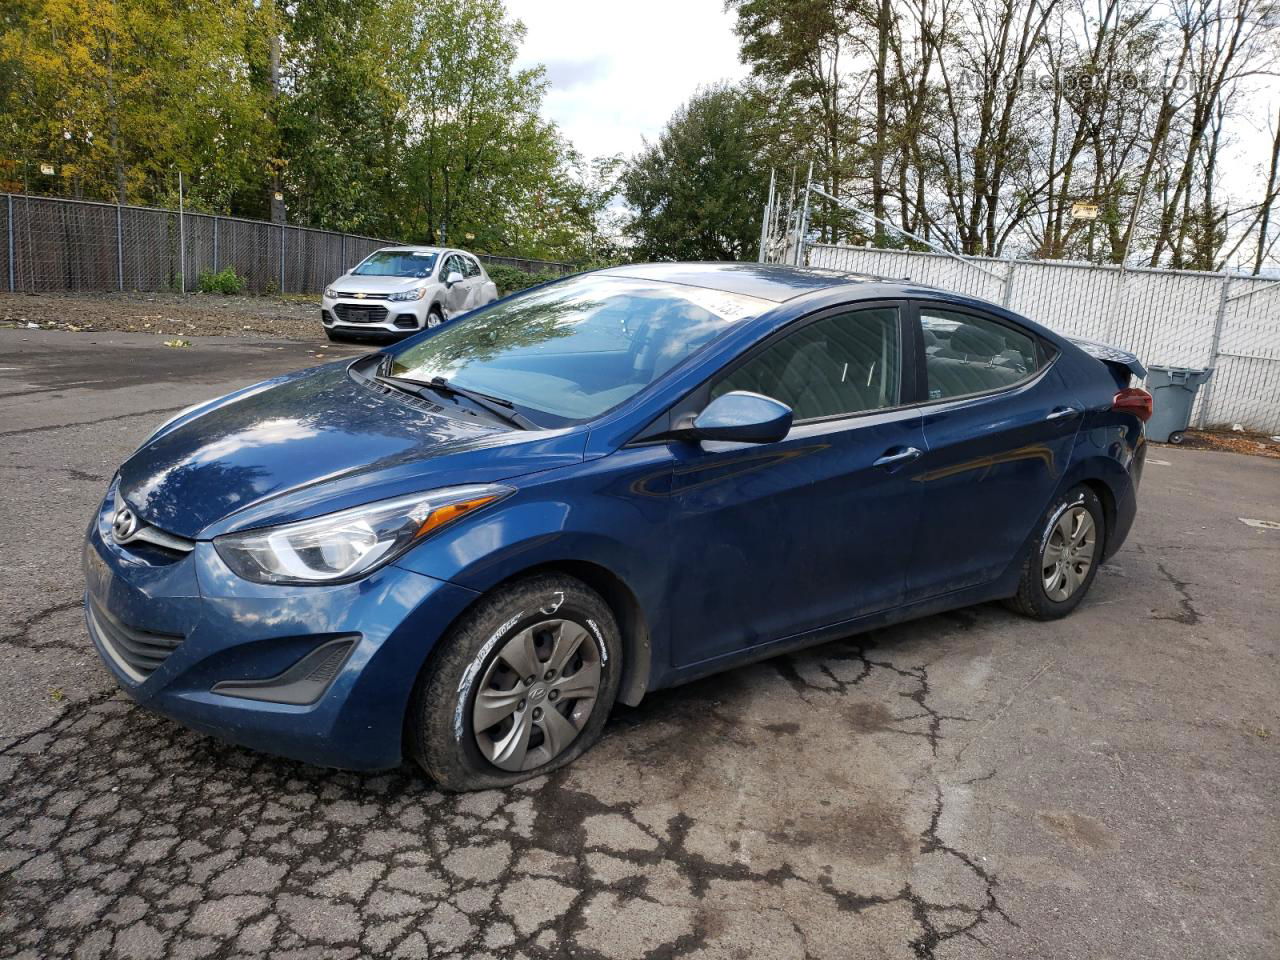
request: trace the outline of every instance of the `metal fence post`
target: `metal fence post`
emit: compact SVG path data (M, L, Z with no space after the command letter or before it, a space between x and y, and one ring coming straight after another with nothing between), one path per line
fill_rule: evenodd
M347 269L347 254L346 250L347 242L347 235L344 233L340 235L340 262L339 266L340 272L345 273Z
M282 224L280 228L279 258L280 256L279 281L279 288L278 292L282 294L285 292L285 262L286 248L285 229Z
M15 268L14 227L14 208L13 195L9 194L7 198L7 232L8 288L9 292L14 292L16 288Z
M185 220L184 213L183 180L182 172L178 171L179 198L179 263L181 291L184 295L186 291L185 254Z
M118 287L120 291L124 290L123 242L122 229L122 207L119 203L116 205L117 259Z
M1016 267L1016 261L1009 259L1005 277L1002 283L1002 292L1001 305L1008 308L1010 303L1014 275Z
M1222 334L1232 278L1230 274L1223 272L1222 287L1214 324L1209 354L1209 368L1216 368L1219 357ZM1215 369L1215 375L1211 376L1205 386L1196 423L1198 429L1203 429L1207 424L1217 378Z
M214 273L218 273L219 253L219 217L215 215L213 218L213 237L212 268Z

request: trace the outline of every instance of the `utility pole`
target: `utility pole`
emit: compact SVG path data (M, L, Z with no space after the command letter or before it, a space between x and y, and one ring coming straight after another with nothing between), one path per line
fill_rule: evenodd
M267 15L270 34L269 63L270 73L270 92L271 114L273 118L278 119L278 100L280 92L280 59L281 55L280 32L276 16L276 6L274 0L266 0L263 7ZM272 223L285 224L287 219L281 180L279 158L272 160L269 205Z

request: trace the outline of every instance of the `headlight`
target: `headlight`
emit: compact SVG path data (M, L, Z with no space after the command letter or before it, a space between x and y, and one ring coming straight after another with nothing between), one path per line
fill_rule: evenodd
M388 300L396 302L413 301L422 300L426 293L426 288L422 287L390 294Z
M232 571L246 580L263 583L298 584L328 583L355 579L396 558L418 541L446 525L475 510L495 502L515 491L509 487L494 484L459 486L361 506L305 521L221 536L213 540L217 552Z
M324 292L324 296L329 299L337 299L338 295L338 291L332 287L327 287Z

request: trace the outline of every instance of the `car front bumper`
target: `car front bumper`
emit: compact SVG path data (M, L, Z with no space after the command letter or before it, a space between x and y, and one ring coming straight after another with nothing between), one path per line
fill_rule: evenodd
M228 570L209 541L198 542L192 553L177 557L147 548L122 547L110 539L107 512L101 509L90 528L83 553L87 623L94 645L123 690L138 703L199 732L260 751L323 766L360 770L386 769L401 763L403 722L413 686L425 658L444 630L477 595L461 587L390 565L353 584L310 587L271 587L243 581ZM282 676L318 649L339 639L351 641L339 667L321 683L322 691L312 703L275 702L213 691L222 682L261 681Z
M333 298L321 297L321 319L326 329L345 333L381 336L405 336L426 328L431 301L428 297L417 301L396 302L371 297L364 299L348 297Z

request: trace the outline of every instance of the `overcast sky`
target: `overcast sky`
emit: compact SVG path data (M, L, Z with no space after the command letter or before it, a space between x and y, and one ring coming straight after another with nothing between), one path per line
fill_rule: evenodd
M508 11L526 24L528 34L518 63L522 66L545 64L550 85L542 112L557 124L586 158L619 152L629 156L640 148L642 136L652 141L676 108L688 99L698 86L741 77L747 72L738 59L738 41L732 30L733 17L723 11L723 0L648 0L642 8L594 0L507 0Z

